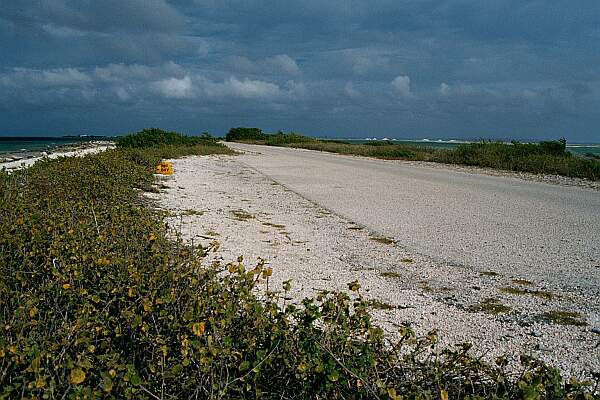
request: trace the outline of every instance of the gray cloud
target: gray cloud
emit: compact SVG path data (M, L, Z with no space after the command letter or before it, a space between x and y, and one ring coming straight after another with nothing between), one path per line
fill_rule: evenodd
M130 32L171 32L179 30L183 27L184 19L176 10L163 0L103 0L102 2L85 0L43 0L39 9L40 16L47 18L60 26L76 29L82 31L109 32L121 31Z
M410 79L408 76L398 76L392 80L391 84L394 91L399 95L403 97L407 97L411 96Z
M291 75L297 75L300 73L300 69L297 64L296 61L289 56L285 54L281 54L279 55L273 56L266 59L266 62L275 68L280 70L285 73Z
M193 97L193 87L191 79L188 75L180 79L174 77L154 82L152 86L154 87L157 92L167 98L182 99L189 98Z
M153 124L186 131L214 130L219 133L236 124L258 125L268 130L292 129L320 135L367 136L421 136L556 137L566 134L572 141L595 139L600 107L600 55L600 2L585 0L575 5L565 0L549 3L536 0L500 0L492 3L473 0L384 0L373 2L362 0L301 1L215 0L24 0L5 4L0 10L0 109L0 133L28 133L34 127L48 133L94 129L119 132ZM22 118L23 111L34 117Z

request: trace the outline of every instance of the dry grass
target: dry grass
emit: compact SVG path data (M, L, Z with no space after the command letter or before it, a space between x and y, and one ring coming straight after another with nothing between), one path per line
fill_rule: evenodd
M255 216L254 215L243 210L232 210L230 212L236 220L241 221L247 221L255 218Z
M529 295L546 299L547 300L551 300L556 297L553 293L545 291L537 290L524 289L509 287L503 287L498 290L502 292L515 295Z
M512 282L519 285L528 286L532 286L533 284L534 283L525 279L513 279Z
M587 324L582 314L577 312L573 312L565 311L554 310L543 313L541 316L542 319L548 322L560 325L582 326L586 326Z
M392 239L387 237L381 236L371 236L370 239L374 241L382 244L391 245L395 244L395 241Z
M469 310L477 312L483 312L494 315L511 312L512 308L501 303L499 299L493 298L487 298L482 300L477 304L470 307Z
M485 272L481 272L480 275L483 276L493 277L500 276L500 274L496 272L492 271L483 271Z
M371 309L384 310L389 311L397 308L396 306L386 303L376 299L371 299L373 300L368 300L367 303L368 307L373 308Z

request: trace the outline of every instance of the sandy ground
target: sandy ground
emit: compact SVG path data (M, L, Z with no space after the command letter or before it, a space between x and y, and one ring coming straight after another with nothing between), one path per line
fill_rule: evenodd
M248 161L248 156L224 156L192 157L174 160L175 172L174 176L161 178L160 194L147 194L163 208L173 212L168 221L184 238L197 243L207 244L215 238L222 246L206 262L218 259L228 262L243 254L246 264L251 265L260 257L266 259L274 271L269 284L271 289L281 288L284 281L292 279L292 298L297 301L325 289L347 290L347 283L359 279L364 296L375 301L372 312L380 325L392 336L402 324L411 324L421 335L432 329L438 329L442 346L468 342L478 342L477 354L491 360L504 353L516 359L520 353L532 355L561 368L567 375L578 375L587 371L600 371L600 336L593 332L600 310L598 302L577 291L564 292L559 286L539 286L539 282L515 282L521 275L508 268L497 268L492 272L462 264L436 260L402 244L401 240L389 243L381 233L309 200L249 166ZM551 322L543 314L557 310L576 312L586 326L562 325ZM528 291L520 295L500 291L504 286ZM308 174L305 179L319 185L319 177ZM552 294L544 297L546 290Z
M68 146L71 147L75 147L71 150L62 150L59 148L58 150L47 155L29 158L24 158L19 160L1 163L0 164L0 169L6 168L9 171L27 167L32 165L39 160L45 157L50 158L82 156L99 152L104 151L115 146L110 142L92 142L79 145Z

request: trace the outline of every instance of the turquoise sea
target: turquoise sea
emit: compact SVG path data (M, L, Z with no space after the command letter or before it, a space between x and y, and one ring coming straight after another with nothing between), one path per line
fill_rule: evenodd
M394 143L437 148L453 148L462 143L472 143L472 141L458 140L422 139L407 140L401 139L375 138L366 138L364 139L336 139L354 143L366 143L374 141L390 141ZM575 154L583 155L588 154L594 154L600 156L600 144L584 143L567 143L567 150Z
M99 137L4 137L0 136L0 157L12 155L24 155L32 153L38 153L44 151L50 151L60 146L71 145L93 140L99 140Z

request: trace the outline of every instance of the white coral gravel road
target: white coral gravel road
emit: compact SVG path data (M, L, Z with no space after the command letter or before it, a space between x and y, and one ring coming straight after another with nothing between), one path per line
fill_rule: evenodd
M589 296L591 301L599 302L600 289L600 192L592 189L528 181L509 176L494 176L441 166L347 156L297 149L228 143L233 149L246 152L238 158L245 164L312 201L367 228L393 238L401 245L438 260L458 264L481 272L490 271L534 281L542 287L547 285Z

